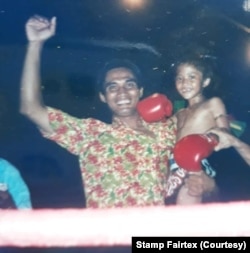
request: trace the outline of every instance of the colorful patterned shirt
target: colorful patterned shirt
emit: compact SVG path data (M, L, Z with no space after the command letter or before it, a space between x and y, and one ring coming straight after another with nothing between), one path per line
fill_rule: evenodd
M92 118L84 119L75 118L59 110L48 107L49 121L55 133L48 135L44 133L44 137L49 138L79 157L79 161L85 193L87 207L94 208L120 207L135 206L164 205L166 193L166 185L169 174L168 165L168 160L175 141L176 126L171 122L146 123L142 120L144 126L155 134L155 138L140 133L126 126L119 119L114 118L112 124L108 124Z

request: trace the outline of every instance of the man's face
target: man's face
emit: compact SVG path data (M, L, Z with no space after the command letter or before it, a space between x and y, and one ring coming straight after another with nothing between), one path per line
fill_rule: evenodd
M142 94L143 90L142 87L140 90L138 87L137 81L133 73L128 68L118 67L120 68L115 68L107 72L105 80L104 85L105 94L100 94L100 97L103 102L107 103L114 115L120 117L124 117L131 116L137 113L136 106Z

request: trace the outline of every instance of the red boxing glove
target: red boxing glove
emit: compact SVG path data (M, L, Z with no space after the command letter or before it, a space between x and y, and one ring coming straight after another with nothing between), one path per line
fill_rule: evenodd
M154 94L138 102L137 107L138 112L143 119L147 122L156 122L160 121L166 117L168 117L172 115L173 108L172 103L165 95L157 93Z
M214 134L192 134L182 138L182 139L177 142L174 148L173 152L174 158L177 164L182 168L189 171L197 172L201 170L202 168L201 161L206 158L213 152L214 148L218 143L218 136Z

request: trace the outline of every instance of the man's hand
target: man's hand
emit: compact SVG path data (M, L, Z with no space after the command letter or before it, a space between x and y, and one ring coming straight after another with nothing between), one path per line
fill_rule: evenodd
M207 132L216 134L219 138L219 142L217 146L216 146L214 150L217 151L221 151L219 150L224 149L232 147L234 145L236 138L227 131L218 128L214 128L210 130Z
M204 171L199 171L201 172L196 172L192 174L190 172L188 177L186 178L177 195L176 204L181 205L186 205L199 204L203 202L205 197L205 199L207 199L211 193L215 193L217 189L215 182L215 180L206 175Z
M27 38L30 42L40 41L44 41L48 39L54 35L55 34L56 26L56 17L54 17L50 20L40 16L34 16L28 20L25 27L26 28L26 32Z
M207 175L206 175L204 171L200 171L199 173L191 174L185 179L185 187L187 187L188 191L188 195L196 197L201 196L201 198L204 194L208 194L214 191L215 191L216 187L215 180Z

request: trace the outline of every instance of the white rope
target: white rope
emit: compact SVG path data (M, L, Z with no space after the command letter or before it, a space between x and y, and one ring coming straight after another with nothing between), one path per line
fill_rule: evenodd
M136 208L93 209L56 209L26 210L4 210L0 211L0 246L29 247L48 247L59 246L63 247L78 246L106 246L131 245L131 240L132 236L161 236L165 237L172 236L250 236L250 202L234 202L223 204L204 204L193 206L178 206L158 207Z

